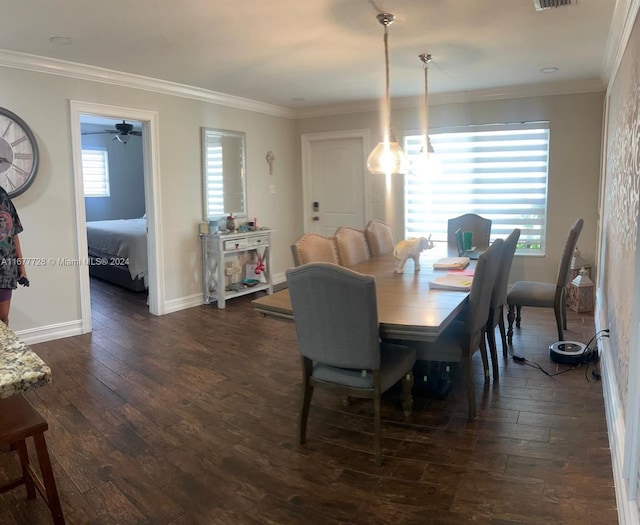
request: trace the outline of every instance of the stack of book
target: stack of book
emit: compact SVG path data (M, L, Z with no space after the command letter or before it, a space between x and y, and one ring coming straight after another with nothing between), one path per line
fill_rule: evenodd
M462 273L448 273L448 274L436 277L431 281L429 283L429 288L432 289L453 290L458 291L470 291L472 283L473 277Z
M470 257L448 257L446 258L442 258L437 261L433 264L434 269L459 270L466 268L470 263Z

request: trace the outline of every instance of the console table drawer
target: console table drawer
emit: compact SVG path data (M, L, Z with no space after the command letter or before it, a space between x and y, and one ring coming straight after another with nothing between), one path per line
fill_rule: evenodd
M229 240L224 242L224 249L225 251L246 249L249 246L247 238L238 238L240 239Z
M252 237L248 239L248 244L251 248L252 247L263 245L268 245L269 241L269 237L266 235L263 236L260 236Z

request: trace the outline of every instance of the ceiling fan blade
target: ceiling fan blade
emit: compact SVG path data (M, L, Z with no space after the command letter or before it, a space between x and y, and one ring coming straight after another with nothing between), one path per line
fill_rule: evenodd
M104 130L106 131L101 131L85 132L81 132L81 135L87 135L100 134L113 133L110 131Z

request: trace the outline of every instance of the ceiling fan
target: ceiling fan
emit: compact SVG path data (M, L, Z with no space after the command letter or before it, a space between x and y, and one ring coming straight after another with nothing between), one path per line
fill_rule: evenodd
M101 134L109 133L110 134L114 134L113 140L117 140L124 144L126 144L131 136L141 136L143 132L134 130L134 126L124 120L120 123L115 123L115 129L105 129L102 131L85 132L81 133L82 135Z

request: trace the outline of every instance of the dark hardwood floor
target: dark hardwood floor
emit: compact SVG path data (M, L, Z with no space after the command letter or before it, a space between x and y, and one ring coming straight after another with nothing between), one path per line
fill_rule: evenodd
M478 353L474 358L479 416L472 422L466 421L466 398L453 368L454 388L445 400L417 398L413 416L404 418L396 396L388 395L383 403L383 467L375 467L372 451L372 403L358 399L345 408L340 398L316 391L310 413L307 444L299 447L295 442L301 373L293 324L257 316L250 304L253 295L228 301L225 311L208 304L156 318L148 313L144 296L98 282L92 283L93 333L32 346L53 370L53 384L28 392L27 397L49 422L47 438L67 524L380 524L611 524L618 523L601 385L583 367L552 378L532 367L500 358L500 380L484 387ZM552 374L559 368L549 360L547 346L556 340L552 310L524 309L523 326L514 336L514 349ZM23 486L0 496L0 524L51 524L51 518L41 498L27 502ZM587 342L594 333L593 318L570 312L567 339ZM13 453L3 449L0 453L0 481L17 474L18 462Z

